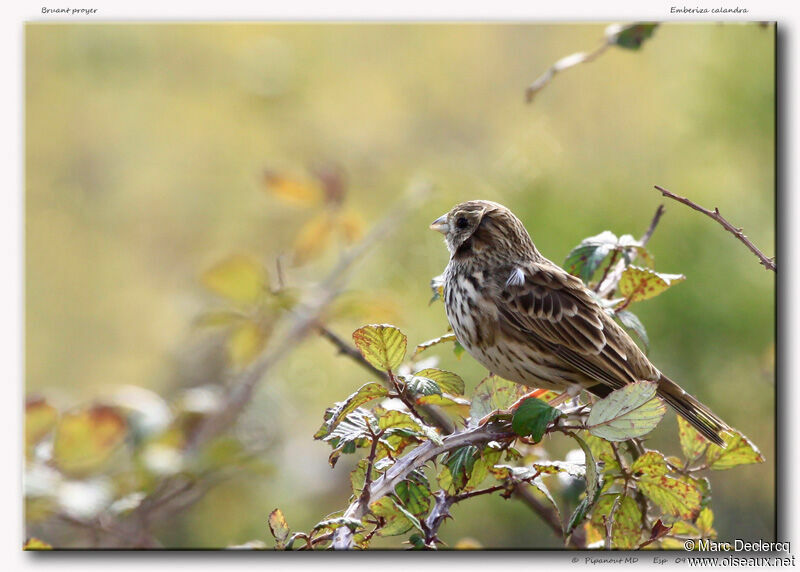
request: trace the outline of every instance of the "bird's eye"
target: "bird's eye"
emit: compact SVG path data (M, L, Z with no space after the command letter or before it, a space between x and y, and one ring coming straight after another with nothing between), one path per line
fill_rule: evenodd
M464 217L462 216L457 219L456 224L457 228L462 229L463 229L467 228L468 224L468 220Z

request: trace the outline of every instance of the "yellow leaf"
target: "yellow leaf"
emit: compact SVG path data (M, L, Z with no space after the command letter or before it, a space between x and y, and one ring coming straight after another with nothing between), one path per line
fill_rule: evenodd
M684 456L689 461L694 460L705 451L710 443L703 437L682 417L678 416L679 439Z
M337 223L339 229L346 243L351 244L361 239L364 233L365 224L361 216L354 211L345 211L339 213Z
M633 266L629 266L623 273L619 281L619 291L621 295L633 302L645 300L656 296L675 284L682 281L687 277L683 275L658 273L652 270L645 268Z
M290 531L289 527L281 510L279 509L274 509L270 514L268 520L268 525L273 536L279 543L283 543L288 538Z
M54 427L57 420L58 413L54 407L47 403L45 399L40 397L35 397L27 400L25 411L25 440L26 448L30 449L37 443Z
M712 470L723 470L744 464L760 463L764 462L764 458L756 446L745 436L739 432L736 431L723 433L722 437L726 445L725 449L713 444L709 444L706 454L706 459L709 466Z
M267 170L264 173L263 179L265 190L269 193L286 202L303 206L316 205L321 203L322 199L322 194L318 186L308 180L297 177L283 175L276 172Z
M127 422L114 408L101 405L96 405L90 408L77 412L64 414L56 428L54 443L53 458L56 465L61 471L72 476L84 476L102 467L114 451L123 441L127 431Z
M702 498L701 492L689 483L664 475L650 475L646 473L640 477L638 485L639 490L659 507L665 513L692 521L699 512Z
M316 257L323 252L326 246L328 245L332 227L330 218L327 213L321 213L304 224L297 237L293 249L294 253L293 260L296 264L302 264Z
M664 458L661 454L655 451L649 451L637 458L631 467L631 471L635 476L646 475L653 477L659 477L668 473L668 467Z
M470 401L466 399L457 397L446 393L441 394L443 395L436 394L421 396L417 398L416 402L421 405L431 405L440 407L453 415L465 418L469 417L470 409Z
M54 548L50 544L39 539L35 537L30 537L23 546L23 550L51 550Z
M597 543L603 542L604 538L604 531L599 527L594 525L589 519L584 522L584 529L586 536L586 544L591 545Z
M262 349L266 341L266 334L260 326L251 321L247 321L234 328L227 342L227 348L229 357L232 363L237 366L247 365Z
M454 545L454 549L459 550L479 550L483 548L483 545L477 540L471 537L464 537L457 541L458 542Z
M367 361L375 367L381 370L395 370L402 362L405 356L407 344L407 338L401 331L393 326L384 324L376 324L362 327L353 333L353 338L357 347Z
M708 507L703 508L695 522L696 525L703 537L708 538L715 538L717 534L716 530L713 527L713 511Z
M201 280L205 287L217 294L238 303L253 304L260 299L267 287L267 273L261 264L250 256L240 255L233 255L215 265L202 274Z
M639 545L642 533L641 512L635 500L627 496L620 498L618 494L605 494L600 497L592 513L591 523L601 531L603 538L605 538L606 519L611 518L612 530L612 547L618 549L633 549ZM611 512L616 502L617 507L612 516Z

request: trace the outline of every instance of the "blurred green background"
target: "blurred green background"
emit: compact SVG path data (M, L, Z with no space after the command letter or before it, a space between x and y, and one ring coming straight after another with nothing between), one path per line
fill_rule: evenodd
M523 89L561 56L597 47L606 25L376 25L324 24L82 25L27 24L26 33L26 390L47 395L63 407L102 398L124 385L142 386L168 397L186 387L219 381L220 367L201 357L206 337L192 324L199 313L215 305L197 276L228 253L252 253L273 269L275 257L289 249L314 208L291 205L264 191L263 169L296 174L318 164L337 165L347 177L346 204L371 226L413 179L434 184L434 194L356 268L349 285L380 300L329 324L344 338L365 322L393 322L415 344L445 332L446 321L441 303L429 305L429 279L442 271L448 258L440 236L427 229L429 222L460 201L482 197L506 204L523 220L541 252L559 263L582 238L607 230L641 236L662 198L652 187L656 183L709 207L716 206L770 256L775 251L774 27L734 24L662 25L639 52L611 48L596 61L559 73L529 106L524 103ZM775 536L774 359L775 308L774 279L743 246L711 220L674 202L668 208L649 245L659 271L686 274L687 280L656 299L633 306L649 331L653 363L757 443L768 462L710 474L719 539L771 539ZM222 546L268 536L265 524L268 511L281 506L293 530L308 529L326 514L346 506L352 455L330 470L327 445L311 440L326 407L367 381L364 371L312 336L265 379L237 432L256 428L272 470L265 476L245 473L218 486L184 514L156 530L166 546ZM440 534L449 545L471 536L487 547L556 547L555 537L520 503L484 496L456 508ZM319 279L334 264L341 245L334 242L322 256L286 272L289 284L300 285ZM468 355L459 361L443 348L442 366L460 373L473 388L485 373ZM679 451L674 415L670 412L649 443L669 454ZM558 437L545 444L558 456L572 447Z

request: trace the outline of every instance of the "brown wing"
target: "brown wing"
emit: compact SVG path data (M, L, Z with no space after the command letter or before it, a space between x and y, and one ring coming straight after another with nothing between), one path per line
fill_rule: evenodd
M505 333L521 341L526 341L542 346L585 375L615 389L628 383L644 379L658 379L659 372L654 368L627 334L608 316L579 280L554 265L533 263L521 268L510 268L500 274L498 311L501 327Z

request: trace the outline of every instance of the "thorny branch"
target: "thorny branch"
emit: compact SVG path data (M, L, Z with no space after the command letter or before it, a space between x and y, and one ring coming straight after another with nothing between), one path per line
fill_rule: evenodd
M724 228L731 233L759 258L760 262L765 268L774 272L776 271L776 265L774 259L768 257L757 247L752 242L743 232L743 228L737 228L728 221L720 214L719 209L715 207L713 211L705 208L695 203L689 199L675 194L659 185L655 185L654 188L661 192L663 196L670 198L688 206L693 209L706 215L719 223Z
M345 510L343 517L359 520L363 518L369 510L369 503L372 503L393 491L395 486L406 478L413 471L423 466L429 461L444 453L466 445L484 444L490 441L500 441L516 437L516 435L504 428L499 428L494 424L488 424L450 435L444 438L440 446L431 441L427 441L399 460L370 485L367 496L363 494ZM332 547L336 549L349 549L353 547L353 532L347 527L339 527L335 533Z

